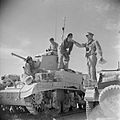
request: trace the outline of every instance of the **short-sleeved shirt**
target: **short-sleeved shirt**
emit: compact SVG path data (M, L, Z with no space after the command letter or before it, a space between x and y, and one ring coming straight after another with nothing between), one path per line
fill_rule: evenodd
M40 61L33 61L33 64L31 65L28 63L26 63L24 69L26 74L29 75L33 75L33 72L35 74L38 70L40 67L40 63L41 65Z
M60 53L63 54L67 52L70 54L72 50L73 46L73 42L71 41L69 41L66 39L61 43L60 48ZM68 48L68 52L67 50Z
M54 42L50 44L50 50L55 51L57 51L58 47L58 43Z
M99 53L102 57L102 50L100 45L98 41L94 40L91 41L84 44L86 48L86 53L88 56L91 55L96 55L97 54L96 51L97 49Z

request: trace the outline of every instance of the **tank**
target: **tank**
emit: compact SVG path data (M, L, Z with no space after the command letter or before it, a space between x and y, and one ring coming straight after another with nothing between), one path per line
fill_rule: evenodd
M86 88L85 96L86 106L86 115L88 120L91 120L90 115L90 114L94 107L96 107L99 103L100 107L100 108L106 117L111 118L116 119L116 120L120 118L119 111L120 113L120 103L119 105L120 101L120 69L118 68L119 69L111 70L102 70L98 72L99 76L98 79L99 77L97 84L97 86L95 87L92 86L92 83L85 82L88 83ZM89 79L85 79L88 81L89 81ZM113 117L114 115L114 118Z
M44 55L43 55L39 58L37 58L37 62L40 58L40 67L41 71L38 73L36 73L34 78L31 76L25 76L25 74L21 75L20 80L19 82L12 86L8 86L1 90L0 91L0 101L1 107L5 109L5 106L7 106L6 110L7 109L14 111L14 110L22 108L29 111L30 113L35 115L40 113L49 111L53 114L57 115L64 112L65 113L70 111L71 110L76 110L77 108L81 109L85 109L85 103L84 98L85 90L83 87L83 74L78 72L76 72L70 69L66 70L58 70L57 68L58 60L58 56L56 55L50 54L46 54ZM24 58L19 56L15 54L13 54L15 55L23 59Z

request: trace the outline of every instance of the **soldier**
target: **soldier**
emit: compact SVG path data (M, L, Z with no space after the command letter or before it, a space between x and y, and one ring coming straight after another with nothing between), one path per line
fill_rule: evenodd
M57 44L54 40L54 38L50 38L50 40L49 40L51 44L50 43L50 48L47 50L45 51L50 51L55 55L57 55L58 49L58 42Z
M40 71L39 67L40 69L40 61L36 62L38 61L33 61L32 57L28 56L26 60L25 67L23 67L24 69L25 74L29 76L31 75L31 76L35 77L35 74L39 72Z
M102 50L100 45L98 41L93 39L94 34L90 32L88 32L88 34L86 36L88 40L88 42L86 43L81 44L75 41L73 41L77 47L81 48L85 47L86 51L86 55L85 55L87 59L88 73L91 81L93 81L93 84L96 85L97 79L96 74L96 70L97 58L96 54L97 55L96 51L97 49L100 56L100 61L104 61L103 60Z
M74 34L70 33L66 36L68 37L62 42L60 46L59 57L58 69L68 69L68 65L70 57L69 57L73 47L73 42L72 41L73 35Z

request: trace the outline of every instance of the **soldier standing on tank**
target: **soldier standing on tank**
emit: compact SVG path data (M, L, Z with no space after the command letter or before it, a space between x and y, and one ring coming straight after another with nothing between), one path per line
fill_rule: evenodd
M58 43L54 41L54 38L51 38L49 39L50 43L50 48L47 50L45 51L51 51L54 55L58 55Z
M75 41L73 41L77 47L81 48L85 48L86 50L86 55L85 56L87 59L88 72L91 82L92 80L93 85L96 85L97 81L96 72L97 56L97 52L96 51L97 49L100 56L100 61L104 60L103 59L102 50L100 45L98 41L93 39L94 34L90 32L88 32L88 34L86 36L88 40L87 43L85 43L81 44Z
M59 58L58 69L68 69L68 65L70 58L70 54L73 48L73 44L74 44L72 41L73 35L74 34L70 33L66 36L68 37L61 43L59 51Z

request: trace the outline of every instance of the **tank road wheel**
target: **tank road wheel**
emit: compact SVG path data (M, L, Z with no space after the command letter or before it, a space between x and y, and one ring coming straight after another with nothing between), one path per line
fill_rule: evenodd
M56 100L55 102L54 100L53 107L54 109L52 111L53 113L52 114L56 116L61 113L61 102Z
M64 103L63 108L63 112L65 113L69 112L70 106L69 105L65 105Z
M74 101L72 108L73 111L76 111L77 107L77 103Z
M93 108L94 102L90 101L86 101L86 116L88 120L89 118L89 116Z
M110 117L112 117L112 119L114 115L114 119L116 119L120 118L120 113L119 115L120 111L120 86L118 85L112 85L110 86L109 86L104 89L103 88L103 92L102 90L99 97L99 102L100 106L103 111L105 116Z
M64 96L64 94L63 90L62 90L56 89L58 90L54 90L52 93L52 107L54 112L52 113L56 115L54 116L56 116L61 113L62 105L62 100Z
M63 112L65 113L69 112L70 106L70 101L65 100L64 102L63 100Z
M59 100L56 108L55 110L57 115L58 114L61 113L61 104Z

